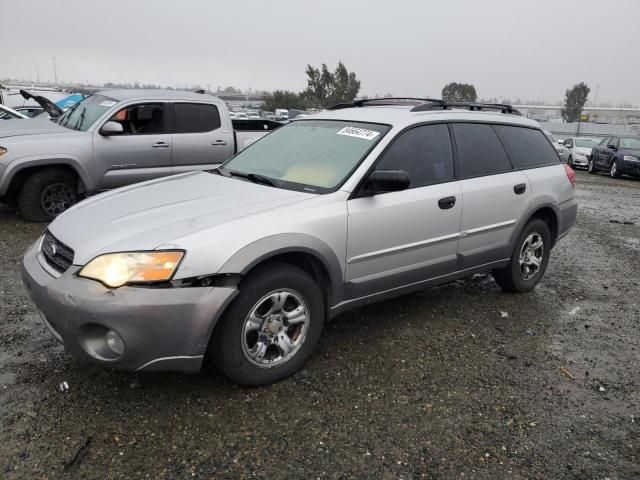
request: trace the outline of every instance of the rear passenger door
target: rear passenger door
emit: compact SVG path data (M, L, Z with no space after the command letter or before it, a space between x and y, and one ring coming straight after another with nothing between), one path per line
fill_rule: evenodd
M216 105L211 103L177 102L173 104L172 153L172 165L174 173L199 169L206 169L211 168L222 163L232 156L233 148L233 133L223 129L221 123L220 112Z
M517 222L527 209L531 191L528 179L521 171L515 171L502 144L491 125L478 123L452 123L457 154L458 177L461 185L463 207L458 248L460 269L467 269L508 258L510 238Z
M453 157L449 129L446 124L432 124L415 127L400 134L375 163L374 170L403 170L410 176L410 186L407 190L372 195L353 198L348 201L348 233L346 267L347 297L356 298L414 283L452 272L456 269L456 257L461 211L460 185L454 180Z

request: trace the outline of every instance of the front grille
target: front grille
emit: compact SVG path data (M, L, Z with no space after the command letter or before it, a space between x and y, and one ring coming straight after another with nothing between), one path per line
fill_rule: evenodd
M74 251L69 247L64 244L57 239L47 230L45 233L42 245L42 253L46 261L52 268L61 273L64 273L72 264L74 256Z

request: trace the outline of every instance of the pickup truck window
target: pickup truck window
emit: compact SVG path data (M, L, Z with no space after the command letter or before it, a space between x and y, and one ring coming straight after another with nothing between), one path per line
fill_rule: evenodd
M220 128L221 122L218 109L215 105L209 104L187 103L177 103L173 105L175 118L174 123L174 133L196 133L209 132Z
M166 117L164 104L160 103L154 104L143 104L128 106L122 109L108 120L122 124L124 135L133 135L156 134L165 133L167 129L166 124Z
M260 175L277 181L278 186L287 189L320 193L327 193L336 189L341 184L388 131L390 127L385 125L342 121L300 120L280 128L244 150L223 165L223 169L232 173Z
M60 125L67 128L75 130L84 131L88 130L94 122L116 103L118 102L111 98L99 94L95 94L85 98L61 115L56 121Z

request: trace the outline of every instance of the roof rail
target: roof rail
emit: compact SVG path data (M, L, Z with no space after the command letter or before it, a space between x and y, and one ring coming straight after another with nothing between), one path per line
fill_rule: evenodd
M441 100L425 98L405 97L384 97L382 98L376 98L355 100L350 103L341 103L328 107L328 110L335 110L347 108L360 107L366 106L368 104L376 106L405 105L412 103L416 103L419 105L429 102L443 103L443 101Z
M508 104L490 103L466 102L451 102L440 100L430 100L422 104L416 106L411 109L411 112L418 112L436 110L445 110L451 108L455 108L468 109L472 111L493 110L508 114L521 115L519 111Z

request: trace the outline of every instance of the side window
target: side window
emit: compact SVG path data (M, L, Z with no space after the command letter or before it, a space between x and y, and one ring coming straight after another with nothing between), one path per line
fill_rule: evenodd
M601 141L598 145L600 146L604 146L606 147L609 143L612 137L607 137Z
M215 105L209 104L187 103L176 103L174 106L175 117L174 124L174 133L195 133L210 132L221 127L221 122L218 109Z
M403 170L410 176L410 188L414 188L453 180L453 158L449 130L446 124L436 124L416 127L401 134L384 154L376 166L376 170Z
M125 135L161 134L167 132L166 123L166 117L164 104L159 103L157 104L142 104L129 106L121 109L108 120L120 123L123 127Z
M617 137L611 137L609 141L609 144L614 146L616 148L620 147L619 146L619 138Z
M573 139L568 139L565 141L565 145L569 148L573 148L574 144L573 146Z
M559 160L558 156L555 150L544 135L542 131L536 129L513 126L495 125L494 128L500 140L507 150L509 157L515 168L524 169L553 164L557 164Z
M502 173L512 170L512 166L503 147L491 126L484 124L452 123L457 151L460 178L465 178Z

